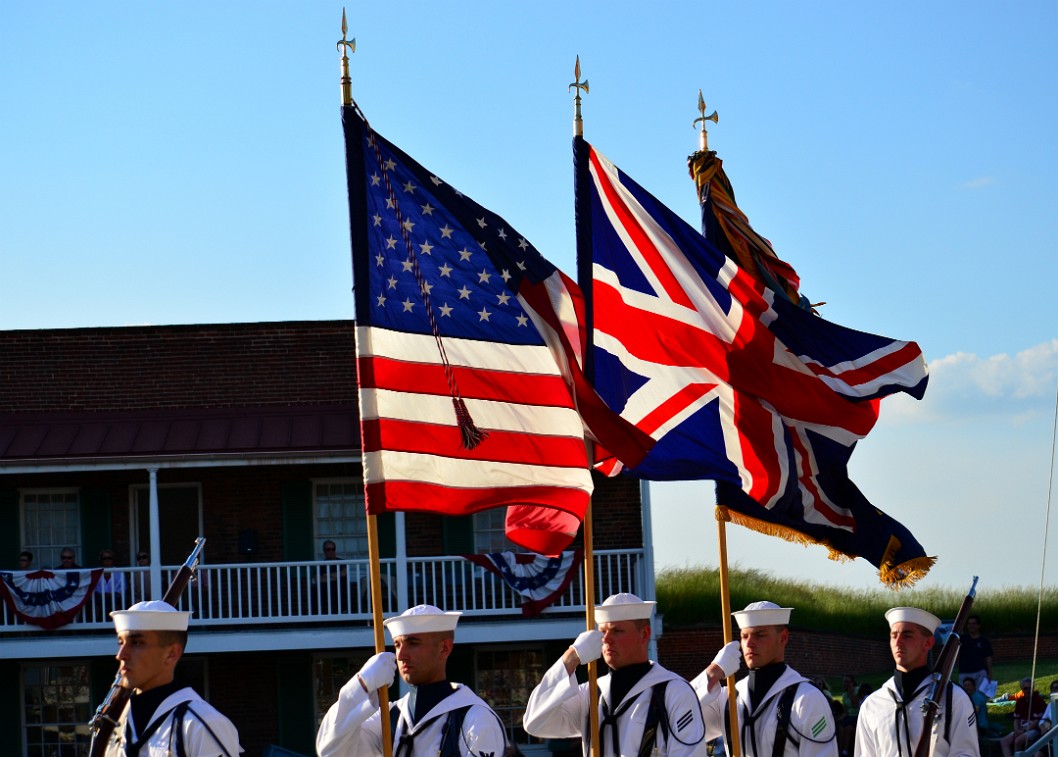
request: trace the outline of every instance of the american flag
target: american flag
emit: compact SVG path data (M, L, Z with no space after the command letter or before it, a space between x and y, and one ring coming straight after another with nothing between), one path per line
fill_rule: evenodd
M346 142L357 329L356 336L367 511L418 510L463 515L493 507L508 506L508 537L535 552L556 554L573 539L588 504L592 490L590 455L576 395L591 399L577 364L583 345L583 305L577 285L542 257L509 223L456 190L376 133L353 106L342 110ZM452 399L462 400L474 425L486 434L476 446L465 444Z
M592 345L588 360L595 387L611 408L655 441L640 463L610 461L609 473L626 468L629 474L652 480L714 479L720 503L735 511L734 520L766 532L829 546L833 556L861 556L878 566L886 583L910 582L933 564L907 530L872 506L847 477L847 462L856 442L870 431L877 419L879 398L902 390L920 399L927 382L925 361L917 345L840 327L807 312L755 280L696 231L631 180L583 139L574 142L577 167L578 241L582 286L589 293Z

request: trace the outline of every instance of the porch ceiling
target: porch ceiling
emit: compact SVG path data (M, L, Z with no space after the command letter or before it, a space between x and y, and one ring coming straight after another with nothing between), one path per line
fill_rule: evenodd
M308 456L358 452L360 444L356 404L340 405L234 407L215 409L159 409L125 412L31 414L0 414L0 468L38 463L162 458L175 457L286 455Z

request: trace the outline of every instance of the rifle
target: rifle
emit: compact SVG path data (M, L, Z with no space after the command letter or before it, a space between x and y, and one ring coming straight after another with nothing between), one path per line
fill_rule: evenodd
M932 681L926 697L922 704L923 720L922 732L914 753L914 757L930 757L933 726L942 694L949 683L961 643L960 637L973 605L978 577L974 576L970 590L964 599L948 636L930 674ZM951 713L946 713L946 717L951 717Z
M104 757L108 744L128 701L132 694L132 690L124 685L120 671L116 676L109 691L88 724L92 734L89 757ZM194 576L206 539L202 537L198 537L190 554L173 579L161 600L176 608L185 589Z

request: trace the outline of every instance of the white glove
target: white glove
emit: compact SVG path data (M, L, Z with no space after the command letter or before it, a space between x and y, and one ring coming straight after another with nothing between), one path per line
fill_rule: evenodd
M739 669L740 663L740 642L736 641L731 641L719 650L712 662L721 668L725 677L731 676Z
M597 659L601 656L602 647L603 633L597 630L587 630L580 633L571 646L577 654L581 664L586 664Z
M396 669L396 656L390 652L383 652L374 655L366 661L357 675L368 693L375 691L392 683Z

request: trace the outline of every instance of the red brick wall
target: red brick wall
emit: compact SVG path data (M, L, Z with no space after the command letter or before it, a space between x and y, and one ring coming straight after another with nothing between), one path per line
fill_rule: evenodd
M229 407L264 405L317 405L356 401L354 328L352 321L300 322L0 331L0 412L22 413L143 410L152 408Z

